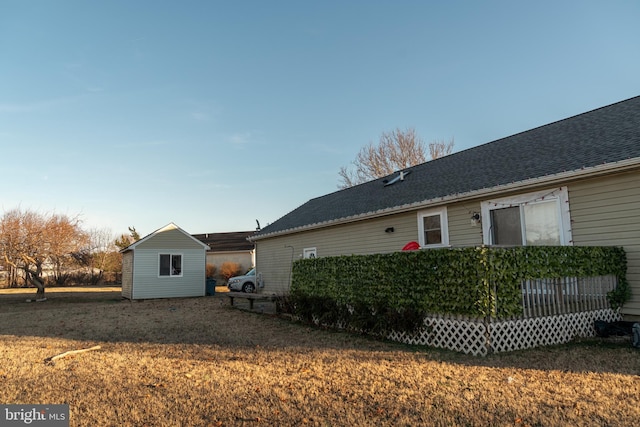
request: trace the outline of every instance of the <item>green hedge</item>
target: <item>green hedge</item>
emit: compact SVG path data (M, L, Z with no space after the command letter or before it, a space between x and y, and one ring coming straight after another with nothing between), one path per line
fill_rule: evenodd
M486 247L414 251L372 255L357 255L299 260L294 263L290 298L296 314L309 320L315 318L325 324L339 323L366 331L382 332L399 327L404 331L420 327L422 316L427 313L446 313L482 317L506 318L521 315L521 280L539 278L584 277L612 274L618 277L619 287L608 295L613 308L618 308L629 298L629 289L626 280L626 258L624 250L618 247L579 247L575 246L547 247L490 248Z

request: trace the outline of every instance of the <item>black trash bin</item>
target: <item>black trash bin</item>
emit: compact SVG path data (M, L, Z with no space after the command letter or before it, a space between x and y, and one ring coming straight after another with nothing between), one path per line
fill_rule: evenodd
M207 296L211 296L215 295L216 279L211 278L207 278L206 281L206 294Z

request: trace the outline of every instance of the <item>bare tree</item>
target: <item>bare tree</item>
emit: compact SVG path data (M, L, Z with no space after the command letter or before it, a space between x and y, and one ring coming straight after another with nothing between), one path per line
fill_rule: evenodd
M0 220L0 255L4 264L16 272L21 272L24 276L26 284L31 284L37 288L37 298L44 298L46 282L43 276L43 270L45 266L53 271L54 276L61 274L68 265L73 262L74 253L78 253L85 241L85 235L80 228L78 218L73 219L63 215L43 215L36 212L15 209L5 213Z
M79 217L71 218L65 215L58 215L52 214L47 219L45 224L46 248L46 253L47 259L53 271L53 277L57 285L63 285L68 277L68 270L73 267L82 267L83 250L87 245L89 241L89 235L81 229Z
M349 167L341 167L339 174L341 181L337 187L343 189L391 174L396 171L404 169L427 161L425 142L417 135L414 128L403 130L398 128L390 132L383 132L377 145L370 143L359 151L355 159ZM448 143L435 141L429 144L429 158L434 159L443 155L450 154L453 148L453 139Z
M42 216L34 212L15 209L4 213L2 220L2 235L0 239L3 258L5 263L17 272L23 272L26 284L30 283L38 288L37 294L38 298L43 298L45 284L42 278L42 267L46 259L45 222Z
M22 242L22 233L21 216L18 210L13 210L4 214L0 223L0 252L2 255L0 261L5 269L9 272L7 282L10 287L14 287L18 285L18 279L21 275L21 271L17 268L16 263L21 260L16 257Z
M453 150L454 145L454 141L452 138L449 142L441 141L434 141L429 144L429 154L431 159L435 159L451 154Z
M99 282L103 277L105 271L114 271L121 266L121 255L118 248L115 243L116 239L110 229L105 228L99 229L95 228L88 231L89 238L88 245L82 252L89 255L86 258L86 263L89 268L92 282Z

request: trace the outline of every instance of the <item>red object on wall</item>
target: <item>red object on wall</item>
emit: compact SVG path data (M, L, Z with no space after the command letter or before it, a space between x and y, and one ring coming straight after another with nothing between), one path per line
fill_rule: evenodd
M406 251L419 250L420 248L420 246L418 242L413 241L408 243L402 248L402 251Z

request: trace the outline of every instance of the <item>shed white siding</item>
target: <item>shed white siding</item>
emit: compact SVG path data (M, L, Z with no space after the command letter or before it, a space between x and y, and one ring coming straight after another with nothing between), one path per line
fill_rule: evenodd
M142 239L135 249L160 249L165 250L169 248L172 249L201 249L205 246L196 239L186 234L178 228L168 229L165 227L148 238Z
M131 299L142 299L205 296L205 279L206 251L209 247L191 236L174 224L170 224L154 232L126 248L123 254L123 279L122 296ZM160 254L181 255L181 268L180 275L160 275Z
M135 284L133 292L133 299L167 298L176 297L205 296L205 251L201 249L169 249L136 249L135 256L135 266L133 279ZM159 256L161 254L182 254L182 276L159 276Z

